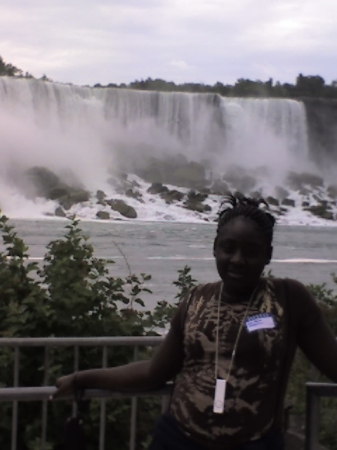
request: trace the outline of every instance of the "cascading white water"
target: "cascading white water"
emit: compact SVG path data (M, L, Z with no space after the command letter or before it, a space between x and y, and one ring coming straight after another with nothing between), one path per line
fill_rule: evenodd
M72 172L85 187L92 190L102 188L109 168L118 166L119 162L142 160L144 155L159 158L179 154L185 155L187 159L197 161L207 160L212 172L222 173L231 162L252 167L266 165L278 171L289 168L293 162L299 160L304 164L308 158L308 149L305 110L302 103L291 100L222 98L215 94L198 94L151 92L112 88L98 88L80 87L40 81L32 79L19 79L0 77L0 206L6 204L6 198L14 187L9 188L14 174L35 165L47 167L58 173Z
M253 99L231 98L222 98L221 103L225 125L225 147L227 152L233 154L237 162L245 161L251 166L266 165L279 171L288 169L294 161L301 162L302 167L308 159L308 139L305 109L301 102L287 99Z

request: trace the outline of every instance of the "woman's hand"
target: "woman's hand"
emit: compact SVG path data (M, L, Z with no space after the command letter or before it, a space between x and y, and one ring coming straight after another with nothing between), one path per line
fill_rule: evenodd
M51 397L50 400L63 396L71 395L74 391L74 383L76 375L76 373L75 373L60 377L55 383L57 390Z

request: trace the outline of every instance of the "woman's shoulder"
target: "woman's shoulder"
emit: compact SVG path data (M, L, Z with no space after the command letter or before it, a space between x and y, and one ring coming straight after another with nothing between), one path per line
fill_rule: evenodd
M298 280L290 278L274 278L273 281L275 286L279 287L283 284L284 293L290 308L301 321L303 320L306 323L310 323L321 314L319 306L314 296L308 288L308 287Z
M298 295L302 295L312 297L312 296L309 290L303 283L296 279L291 278L287 278L267 277L266 280L268 280L276 286L274 287L279 287L282 285L287 290L297 294Z

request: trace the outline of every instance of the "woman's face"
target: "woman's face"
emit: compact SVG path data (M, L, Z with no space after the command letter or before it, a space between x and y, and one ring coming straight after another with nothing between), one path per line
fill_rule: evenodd
M226 292L234 294L241 294L250 293L255 287L264 268L270 261L272 252L272 248L263 234L255 222L248 218L242 217L238 217L231 220L221 228L218 235L215 240L213 253L215 258L218 272L224 283L224 288Z

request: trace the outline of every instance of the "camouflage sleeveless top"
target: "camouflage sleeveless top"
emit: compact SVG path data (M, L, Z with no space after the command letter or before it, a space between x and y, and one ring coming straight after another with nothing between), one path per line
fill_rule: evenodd
M245 325L242 329L227 386L224 414L213 414L213 403L215 384L216 331L218 320L218 302L221 282L198 286L183 303L172 320L171 326L183 335L183 341L185 358L182 370L177 379L171 401L169 412L187 435L206 448L217 449L226 449L239 443L257 439L266 433L273 424L276 409L278 405L282 373L281 367L284 361L286 349L285 338L284 309L276 296L272 279L263 279L247 313L247 320L256 315L266 313L273 318L275 328L261 329L249 332ZM222 301L220 305L218 378L226 378L232 357L233 347L250 300L245 303L230 303Z

